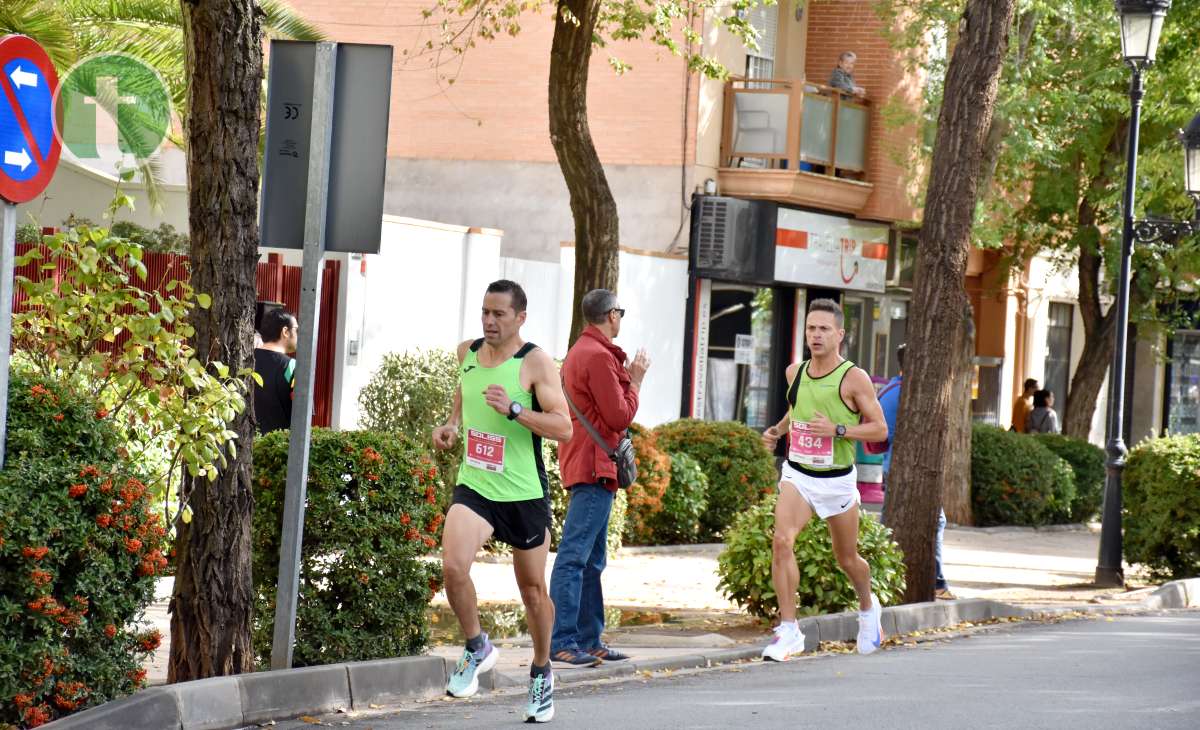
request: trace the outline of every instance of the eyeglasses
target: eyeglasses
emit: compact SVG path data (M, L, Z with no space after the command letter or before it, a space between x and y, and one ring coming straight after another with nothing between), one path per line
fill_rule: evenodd
M608 311L610 312L614 312L618 313L619 317L623 319L626 313L626 310L622 308L615 308Z

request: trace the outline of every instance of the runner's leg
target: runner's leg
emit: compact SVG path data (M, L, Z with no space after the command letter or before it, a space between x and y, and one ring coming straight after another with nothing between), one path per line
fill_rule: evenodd
M545 569L550 543L549 529L547 530L545 539L539 547L528 550L513 550L513 562L516 579L526 611L527 622L534 646L533 664L544 667L550 660L550 641L554 620L554 606L548 595L545 574Z
M461 626L465 640L479 636L482 630L479 620L475 587L470 577L470 570L475 557L494 530L490 524L467 506L460 504L453 504L447 513L442 540L444 582L447 598Z
M772 578L777 597L780 619L784 622L796 621L796 593L799 581L799 570L794 551L794 544L797 536L813 515L812 508L791 483L782 480L779 485L779 495L775 510L775 524L773 542Z
M864 611L871 609L871 581L870 566L858 553L858 536L860 515L858 506L854 505L846 512L830 517L828 521L833 548L839 565L850 580L858 596L860 609Z

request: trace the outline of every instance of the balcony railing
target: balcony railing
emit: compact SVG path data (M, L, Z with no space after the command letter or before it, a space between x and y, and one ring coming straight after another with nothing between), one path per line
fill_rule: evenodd
M867 163L867 137L869 126L869 102L850 96L830 87L810 82L782 79L753 79L735 78L726 84L721 155L721 165L726 168L751 168L800 171L863 181Z

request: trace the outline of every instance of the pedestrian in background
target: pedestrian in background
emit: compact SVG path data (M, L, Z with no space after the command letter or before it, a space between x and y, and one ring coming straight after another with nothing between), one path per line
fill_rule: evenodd
M295 352L298 341L298 324L294 315L281 307L269 310L264 316L261 326L262 344L255 349L255 371L261 378L263 384L254 386L254 414L259 435L265 435L273 431L290 429L296 362L290 355Z
M616 466L609 454L635 419L641 385L650 363L643 349L626 366L627 354L612 341L619 335L625 313L613 291L595 288L582 298L582 313L588 324L563 361L562 375L572 417L572 439L561 444L559 459L563 486L569 490L569 504L551 577L550 592L556 611L551 644L551 659L559 666L594 666L602 660L619 662L628 656L602 643L601 636L605 626L601 575L606 565L607 529L615 493L618 487ZM609 448L602 447L579 421L582 413Z
M1025 433L1027 417L1034 407L1032 401L1034 394L1040 389L1037 379L1029 378L1024 383L1023 393L1015 400L1013 406L1011 430Z
M1033 396L1033 408L1026 418L1024 432L1029 433L1059 433L1060 429L1057 414L1053 409L1054 401L1053 391L1047 389L1035 392Z

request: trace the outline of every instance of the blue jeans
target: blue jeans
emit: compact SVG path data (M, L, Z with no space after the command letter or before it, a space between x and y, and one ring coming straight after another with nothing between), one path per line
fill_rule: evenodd
M549 592L556 611L550 651L573 650L587 651L599 648L605 624L601 576L606 564L607 530L614 494L600 484L578 484L570 488L570 499L562 534L551 576Z

